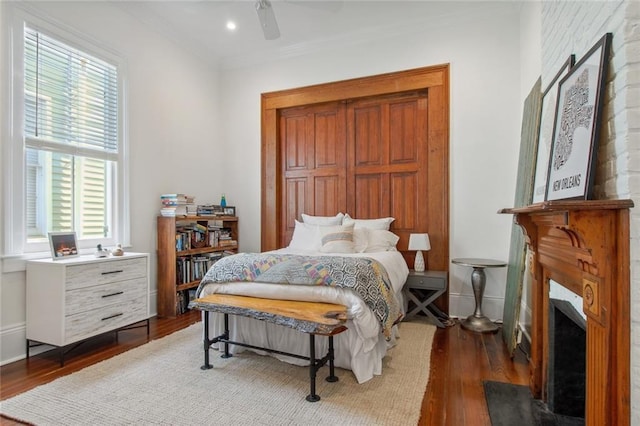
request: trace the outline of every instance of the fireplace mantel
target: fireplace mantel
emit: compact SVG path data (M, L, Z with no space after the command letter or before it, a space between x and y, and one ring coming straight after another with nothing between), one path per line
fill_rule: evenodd
M498 213L513 214L515 222L522 228L531 254L529 267L532 275L532 328L531 332L530 387L534 397L547 401L547 391L549 280L553 280L583 297L583 310L587 317L586 402L585 420L587 425L630 425L630 254L629 209L634 206L632 200L568 200L545 202L519 208L502 209Z

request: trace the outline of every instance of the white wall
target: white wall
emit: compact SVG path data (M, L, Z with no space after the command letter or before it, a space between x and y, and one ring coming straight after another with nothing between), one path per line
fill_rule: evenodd
M426 25L419 31L392 38L354 46L347 45L261 65L221 71L221 92L223 140L234 142L228 149L225 175L229 176L226 194L238 207L241 220L240 230L243 251L254 251L260 248L260 126L260 93L444 63L450 63L451 108L450 157L451 182L450 226L451 234L450 257L478 257L508 260L509 242L512 217L497 214L498 209L513 205L520 138L520 126L522 110L520 73L519 17L517 9L507 4L466 20ZM450 266L450 306L452 316L467 316L473 312L475 302L470 285L470 268ZM506 268L487 270L487 285L483 307L487 315L495 319L502 317Z
M126 60L129 85L127 91L129 162L130 171L131 245L127 250L151 253L152 312L155 313L156 263L155 217L159 210L159 195L164 192L186 192L195 195L198 202L219 200L222 184L221 164L225 161L223 148L218 135L218 100L216 72L203 62L163 37L151 32L117 7L101 2L34 2L23 6L49 20L53 20L66 31L82 34L102 47L118 54ZM8 260L3 258L0 291L0 359L3 364L24 355L25 287L25 273L22 267L7 269ZM2 43L1 105L6 106L6 90L11 84L7 63L8 45ZM1 40L5 42L11 11L21 3L0 2L0 14L3 19ZM2 114L2 127L8 126L8 114ZM2 144L7 143L6 132L2 132Z

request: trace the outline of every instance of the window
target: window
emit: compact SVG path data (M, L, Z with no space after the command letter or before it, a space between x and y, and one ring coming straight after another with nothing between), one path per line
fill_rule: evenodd
M14 182L9 199L12 206L10 216L5 254L16 254L48 251L48 233L56 231L76 231L79 248L94 248L98 243L109 246L128 243L126 207L124 185L126 179L122 131L122 77L118 59L96 47L88 45L85 39L44 25L38 25L22 20L13 31L19 41L13 61L24 66L14 67L13 140L12 157L14 163L9 165L10 181Z

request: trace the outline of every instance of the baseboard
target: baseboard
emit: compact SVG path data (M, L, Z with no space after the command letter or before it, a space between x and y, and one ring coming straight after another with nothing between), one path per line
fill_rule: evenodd
M517 346L526 356L529 360L531 356L531 339L527 330L521 326L519 323L518 327L519 333L521 337Z
M454 294L450 293L449 298L449 316L454 317L465 318L474 313L475 307L475 299L473 294ZM483 314L493 321L498 322L502 322L504 302L504 298L493 297L485 295L483 299L482 306Z
M0 366L2 366L26 358L26 323L23 322L6 327L0 330ZM151 307L150 318L157 315L156 302L157 292L151 293ZM30 355L37 355L54 347L46 345L35 347L30 350Z

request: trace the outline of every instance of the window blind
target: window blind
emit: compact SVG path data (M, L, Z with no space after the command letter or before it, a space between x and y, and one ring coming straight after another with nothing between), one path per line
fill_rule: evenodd
M73 153L115 161L118 150L118 93L117 70L113 65L80 51L29 27L25 27L25 91L33 96L34 107L25 108L25 119L26 143L28 147L53 151Z

